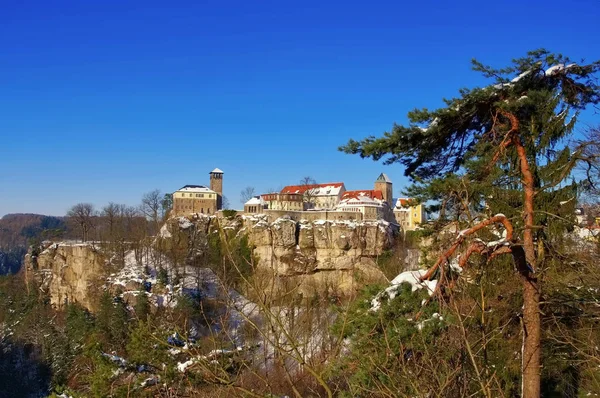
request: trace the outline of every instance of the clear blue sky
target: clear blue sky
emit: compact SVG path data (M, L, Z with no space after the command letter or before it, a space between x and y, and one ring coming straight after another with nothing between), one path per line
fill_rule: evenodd
M532 49L543 47L577 58L600 59L600 1L443 1L336 2L320 1L193 1L189 2L109 1L3 1L0 14L0 213L27 212L61 215L76 202L91 202L99 207L111 201L136 205L143 193L156 188L169 193L186 184L208 184L208 172L217 166L225 171L224 192L233 206L239 208L239 191L246 186L254 186L258 192L298 182L303 176L313 176L318 182L344 181L348 189L369 188L382 170L393 180L395 196L407 182L401 166L387 166L336 151L349 139L380 134L395 122L406 122L406 112L416 107L438 107L442 98L454 96L458 88L484 83L470 68L469 60L474 57L498 67Z

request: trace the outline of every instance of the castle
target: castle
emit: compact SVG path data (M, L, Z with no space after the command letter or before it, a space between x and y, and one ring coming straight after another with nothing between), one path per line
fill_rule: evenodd
M398 224L405 230L413 230L426 221L426 217L423 206L405 198L393 199L393 183L385 173L381 173L374 183L373 189L347 191L343 182L337 182L318 184L288 185L279 192L272 192L253 197L244 204L244 214L265 214L274 219L285 215L296 220L377 220L381 219ZM216 214L222 207L223 171L217 168L210 172L210 188L199 185L186 185L173 193L173 215L206 214Z
M178 216L195 213L204 214L216 214L218 210L222 209L223 170L216 168L209 173L210 179L210 188L200 185L186 185L173 193L173 203L172 214Z

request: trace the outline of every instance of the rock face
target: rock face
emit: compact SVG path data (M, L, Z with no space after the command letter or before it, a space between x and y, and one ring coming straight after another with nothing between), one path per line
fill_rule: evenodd
M42 290L48 293L53 306L60 308L71 302L76 302L90 309L95 308L97 293L103 284L103 276L106 270L106 260L103 254L92 244L54 243L44 248L36 257L31 251L25 257L26 274L28 279L32 278L40 285Z
M165 241L175 238L185 232L190 240L195 240L188 247L203 248L209 234L217 233L220 228L232 236L247 235L249 244L253 247L253 253L257 261L257 270L270 271L281 280L285 279L300 286L301 290L309 291L314 288L321 290L325 288L345 291L362 286L366 283L385 282L386 278L376 265L374 259L393 246L397 233L392 225L384 221L348 221L318 220L310 222L303 220L298 222L284 217L269 223L265 216L257 215L226 219L204 216L197 216L189 220L182 217L173 219L162 229L161 234Z
M344 293L361 287L366 283L385 282L386 278L376 265L374 258L393 246L395 233L392 226L384 221L327 221L319 220L311 222L305 221L296 222L288 219L279 219L270 224L255 218L244 219L248 226L250 243L255 247L254 252L258 259L258 267L272 270L278 277L286 279L307 293L315 289L319 291L330 290Z
M384 222L316 221L312 222L278 219L270 225L262 221L254 223L250 219L249 240L255 248L255 253L259 259L259 266L271 268L280 276L298 275L327 270L351 270L358 264L381 254L393 245L394 234L391 225Z
M208 241L218 233L228 237L247 236L249 245L253 248L256 269L275 278L275 282L280 285L291 284L306 294L327 291L346 293L357 289L368 283L386 282L386 278L375 263L375 258L393 246L396 234L392 225L384 221L295 221L281 217L270 224L262 216L240 217L226 219L199 215L190 219L181 217L171 219L163 226L155 243L157 249L171 252L181 249L182 256L180 264L193 264L195 259L203 257L209 249ZM143 264L130 252L125 259L125 267L120 271L109 265L107 256L93 244L63 243L46 244L36 256L32 250L25 257L25 268L27 280L35 280L50 297L51 304L59 308L70 302L76 302L93 311L99 295L104 287L116 286L125 294L146 294L159 301L156 305L169 305L170 301L164 298L173 296L168 292L159 292L153 287L144 293L143 282L147 281L152 285L156 285L156 270L147 276L148 264Z

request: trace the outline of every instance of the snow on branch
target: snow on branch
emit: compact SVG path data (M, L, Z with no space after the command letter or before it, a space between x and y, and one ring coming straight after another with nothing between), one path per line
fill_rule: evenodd
M421 278L422 281L431 279L431 278L440 266L449 262L449 260L454 254L457 249L462 243L467 236L471 235L484 228L496 223L502 223L505 229L506 235L500 241L490 242L494 244L489 246L485 244L486 247L494 248L512 240L513 236L513 227L511 223L504 214L496 214L496 215L470 228L460 231L455 241L450 248L439 257L437 261ZM471 254L467 251L468 255L462 256L461 261L461 267L465 264ZM475 242L477 248L479 242ZM473 248L471 252L476 251Z

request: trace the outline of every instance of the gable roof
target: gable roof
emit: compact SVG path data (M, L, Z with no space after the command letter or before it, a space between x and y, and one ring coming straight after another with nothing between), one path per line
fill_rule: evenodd
M383 193L379 190L355 190L351 191L346 191L343 195L341 199L342 201L352 199L358 199L364 197L372 199L383 200Z
M243 205L261 205L265 204L264 200L259 196L255 196L251 198Z
M398 198L396 201L395 205L395 209L397 210L401 210L408 209L411 205L411 201L413 201L412 206L416 206L419 204L416 202L414 202L413 199L409 198Z
M182 192L201 193L215 193L214 191L204 186L200 185L186 185L183 187L176 191L178 192Z
M310 190L310 194L316 196L337 196L340 192L340 191L344 186L344 182L336 182L334 183L315 184L301 185L293 185L287 186L282 189L280 193L285 194L297 194L295 193L303 194Z
M381 173L379 177L377 178L375 182L381 182L392 183L392 182L388 176L384 173Z

